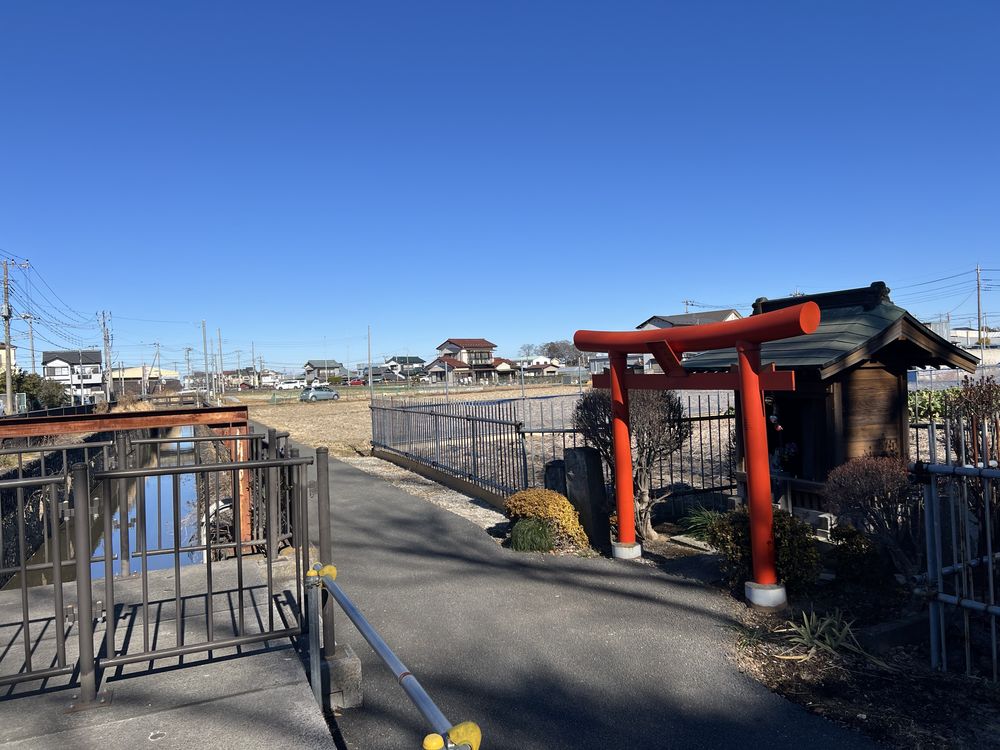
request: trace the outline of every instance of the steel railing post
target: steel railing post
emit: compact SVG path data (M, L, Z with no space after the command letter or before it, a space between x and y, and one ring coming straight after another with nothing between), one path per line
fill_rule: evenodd
M276 559L278 552L277 535L278 507L278 476L276 471L269 467L266 471L267 477L267 523L266 536L268 548L267 553L268 558L272 560ZM270 428L267 433L268 437L268 459L272 460L276 459L278 454L277 437L277 432L274 428Z
M90 501L88 464L80 462L72 465L72 486L75 559L78 620L80 694L76 705L92 704L96 699L96 665L94 653L92 592L91 587Z
M320 580L317 569L312 569L306 572L306 584L305 588L307 603L309 631L308 638L309 648L310 680L314 696L318 705L322 708L324 704L322 686L322 677L319 628L319 594Z
M130 575L129 507L128 500L130 485L134 485L134 482L125 481L117 483L118 495L120 545L119 549L120 571L120 576L125 577ZM119 431L115 435L116 463L118 468L128 468L128 461L126 437L126 432ZM110 577L111 571L105 574Z
M332 550L329 471L329 452L327 447L318 447L316 451L317 494L319 529L319 562L324 565L331 564L333 559ZM326 658L333 658L336 646L335 635L334 602L324 587L323 600L323 653Z

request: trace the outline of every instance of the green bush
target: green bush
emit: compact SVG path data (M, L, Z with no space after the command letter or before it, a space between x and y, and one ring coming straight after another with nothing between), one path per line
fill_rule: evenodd
M790 593L800 593L809 589L817 581L820 570L819 554L811 526L783 510L775 510L773 523L777 574ZM740 509L720 514L707 530L706 541L720 553L720 569L730 586L735 588L752 579L752 568L749 515L746 509Z
M565 541L582 548L589 548L589 541L579 519L579 514L566 497L552 490L537 488L517 492L505 501L505 508L508 514L515 522L521 519L532 518L550 521L557 537L556 541Z
M542 519L532 518L522 518L513 525L511 532L511 547L517 551L539 551L543 552L550 551L554 548L554 537L551 523Z
M680 519L680 525L684 530L685 534L699 541L707 541L711 528L718 520L722 514L718 511L712 510L699 505L688 512L685 516Z

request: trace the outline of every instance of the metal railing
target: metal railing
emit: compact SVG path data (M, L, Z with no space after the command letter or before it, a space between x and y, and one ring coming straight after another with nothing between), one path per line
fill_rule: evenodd
M373 446L399 454L447 475L465 480L483 489L501 496L529 487L529 473L525 448L525 437L515 401L450 402L402 400L398 401L375 401L371 406L372 416Z
M487 401L451 401L403 399L376 399L372 404L372 443L375 448L400 455L445 475L460 478L502 498L527 487L544 486L545 464L563 458L564 450L586 445L582 435L573 425L573 414L579 395L563 396ZM653 473L653 490L659 494L694 495L714 492L723 493L735 490L735 416L730 393L682 395L690 435L682 448L658 460Z
M401 688L433 732L424 739L423 748L453 748L457 750L478 750L481 739L481 732L478 726L470 721L455 725L447 718L420 683L351 600L336 581L337 572L333 566L317 563L307 573L306 595L309 626L310 678L317 703L323 707L321 664L321 653L331 654L335 647L332 624L333 618L332 602L326 601L321 605L321 590L335 601L392 674ZM322 631L324 635L322 647L319 639ZM323 607L322 627L320 612Z
M129 440L120 432L114 442L86 443L90 463L76 462L68 470L65 457L82 446L47 446L43 450L63 455L60 467L49 457L40 476L0 480L0 497L11 498L3 527L16 530L17 544L11 563L0 568L8 578L1 611L17 619L0 618L0 686L79 673L79 708L100 703L97 675L134 663L243 646L295 636L302 632L304 592L301 576L308 567L307 467L314 459L298 457L273 429L266 435L186 436ZM232 452L239 460L201 454L193 448L215 442L242 447ZM32 550L28 522L34 516L41 517L48 543ZM8 559L8 539L0 536L0 559ZM185 576L186 565L196 565L204 572ZM95 656L95 635L105 644ZM23 646L24 659L15 659L18 644ZM156 594L172 587L172 597Z
M937 424L931 423L928 430L929 462L918 462L911 467L916 477L924 483L924 527L927 573L923 581L929 601L931 667L947 671L951 663L960 662L966 675L986 677L998 682L998 652L997 619L999 614L997 568L1000 556L995 550L1000 527L1000 511L997 507L1000 473L997 460L999 431L996 423L975 424L964 420L949 420L944 423L943 451Z

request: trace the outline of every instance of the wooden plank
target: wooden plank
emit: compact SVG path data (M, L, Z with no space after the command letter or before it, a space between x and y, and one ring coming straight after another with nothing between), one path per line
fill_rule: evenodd
M9 418L0 420L0 438L45 436L123 430L133 430L194 425L221 426L242 426L248 424L248 409L244 406L193 408L138 412L123 412L104 414L72 415L32 418Z

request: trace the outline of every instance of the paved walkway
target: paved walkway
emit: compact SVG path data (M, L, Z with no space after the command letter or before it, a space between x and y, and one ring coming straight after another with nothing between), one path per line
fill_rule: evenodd
M827 748L872 747L866 739L811 714L767 690L739 672L726 655L732 639L732 605L723 595L697 582L634 563L517 553L504 549L473 524L334 459L331 463L334 555L339 582L453 721L474 720L484 729L484 748L606 749L611 748ZM418 747L426 728L393 679L343 615L338 621L338 640L351 643L364 662L365 706L344 712L337 722L349 748L372 750Z

